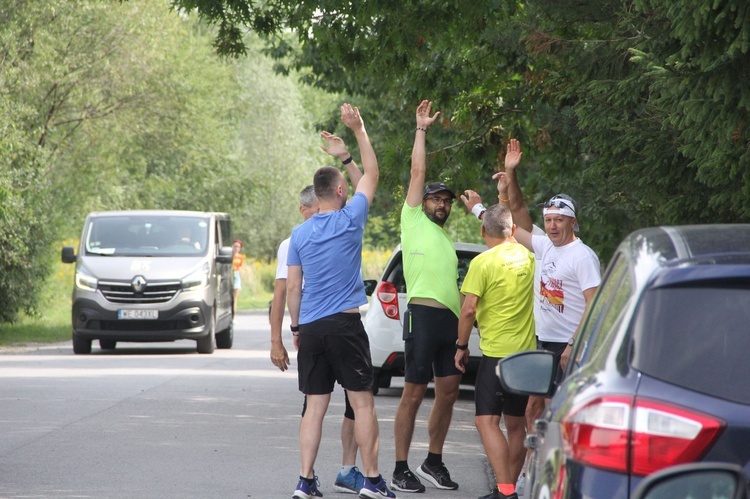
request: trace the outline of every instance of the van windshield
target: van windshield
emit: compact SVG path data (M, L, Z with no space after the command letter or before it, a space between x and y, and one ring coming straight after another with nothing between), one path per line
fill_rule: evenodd
M642 304L636 315L633 333L633 366L644 373L670 383L717 397L750 405L750 363L747 356L750 351L750 282L740 279L729 282L696 283L692 285L660 288L647 291L642 300Z
M90 255L115 256L201 256L206 254L209 232L209 217L192 217L163 215L127 216L120 215L109 217L97 217L90 220L85 236L85 254Z

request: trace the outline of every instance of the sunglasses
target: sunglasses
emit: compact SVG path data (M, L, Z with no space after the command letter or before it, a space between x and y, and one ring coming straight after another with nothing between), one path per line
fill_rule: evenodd
M453 204L454 200L451 198L444 198L437 196L433 196L431 197L426 197L425 199L430 201L436 204L444 203L446 206L450 206Z
M555 207L559 209L566 207L574 211L575 213L575 208L569 201L562 199L553 199L548 201L543 204L543 208Z

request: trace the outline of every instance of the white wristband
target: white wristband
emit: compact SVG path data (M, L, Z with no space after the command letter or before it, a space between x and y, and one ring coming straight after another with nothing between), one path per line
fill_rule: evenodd
M471 211L473 215L477 217L479 219L481 215L486 209L482 203L477 203L477 204L473 206Z

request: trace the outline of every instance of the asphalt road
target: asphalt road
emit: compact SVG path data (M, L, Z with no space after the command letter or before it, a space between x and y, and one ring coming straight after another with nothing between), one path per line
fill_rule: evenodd
M231 498L290 499L299 475L298 428L302 397L297 389L295 360L290 371L282 373L268 360L269 330L265 313L241 313L235 320L235 346L230 350L217 350L211 355L197 355L194 342L156 343L122 343L112 352L101 351L95 341L92 355L73 355L70 342L29 348L0 350L0 498ZM475 498L490 492L491 476L478 434L473 425L473 388L462 387L443 458L460 487L458 491L440 491L429 486L425 494L399 493L399 497L454 499ZM336 388L324 426L324 434L316 466L325 498L356 497L334 491L332 485L341 460L339 430L343 407L343 392ZM393 421L401 393L401 379L394 379L394 387L381 390L375 401L380 424L380 470L390 480L394 460ZM426 457L427 430L426 422L432 402L431 389L418 417L410 459L412 470ZM292 349L291 334L284 341Z

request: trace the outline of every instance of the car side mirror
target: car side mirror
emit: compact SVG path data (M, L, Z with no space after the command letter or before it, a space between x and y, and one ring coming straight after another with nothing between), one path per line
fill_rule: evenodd
M217 256L216 257L216 262L221 263L232 263L233 259L233 248L230 246L225 246L220 248Z
M76 257L74 248L69 246L62 247L61 255L61 259L63 263L76 263Z
M377 286L377 281L375 280L364 280L364 282L365 292L367 296L372 296L372 295L375 290Z
M556 364L552 352L535 350L520 352L507 357L499 361L497 366L496 371L504 390L521 395L532 395L549 397L554 393L555 385Z
M673 466L654 473L645 478L638 486L630 499L665 499L680 498L711 499L717 497L732 499L747 499L748 493L746 481L743 470L740 466L728 463L714 463L700 462Z

